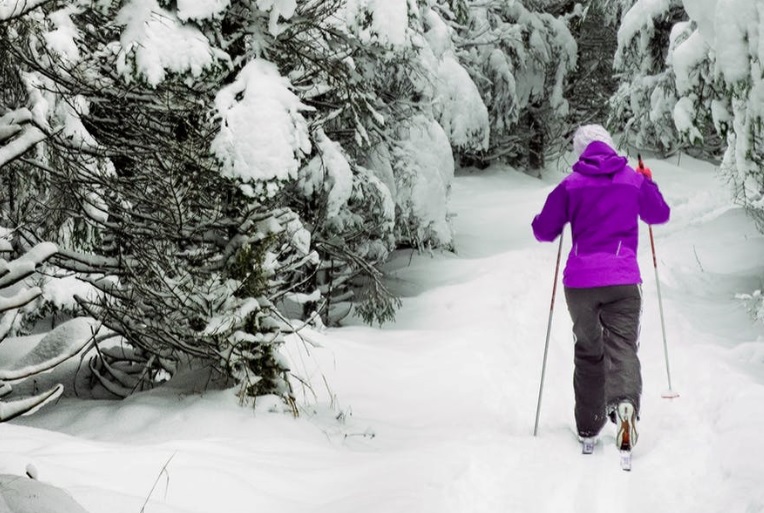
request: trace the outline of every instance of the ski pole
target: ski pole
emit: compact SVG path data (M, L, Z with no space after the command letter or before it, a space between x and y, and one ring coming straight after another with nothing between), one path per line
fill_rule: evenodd
M657 292L664 349L664 354L668 384L668 390L664 392L660 395L664 398L671 399L679 397L679 394L672 389L671 377L669 361L667 339L666 335L664 315L658 270L657 261L654 238L652 226L648 225L653 264L655 275ZM644 169L644 163L638 153L638 169Z
M679 394L672 389L671 375L670 370L667 341L662 300L655 247L652 226L648 226L652 253L653 263L655 274L657 292L660 315L661 326L664 348L664 354L668 384L668 390L662 393L663 398L671 399L679 397Z
M548 321L544 351L541 376L536 412L533 436L537 436L542 396L548 352L553 314L554 303L555 299L558 277L562 249L563 235L561 231L557 255L552 293L551 298Z

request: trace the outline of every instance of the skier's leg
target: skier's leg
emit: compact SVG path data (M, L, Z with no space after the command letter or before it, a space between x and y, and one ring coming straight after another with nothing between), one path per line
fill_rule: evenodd
M601 307L600 318L603 328L606 380L605 398L608 409L613 409L620 401L627 400L633 404L637 414L639 413L642 386L641 367L637 353L641 308L641 291L639 285L623 285L609 288L609 294Z
M573 324L573 331L575 339L574 375L575 411L576 422L579 435L586 437L592 437L598 434L605 422L605 374L602 330L599 319L599 308L596 289L580 289L566 288L565 292L568 308Z

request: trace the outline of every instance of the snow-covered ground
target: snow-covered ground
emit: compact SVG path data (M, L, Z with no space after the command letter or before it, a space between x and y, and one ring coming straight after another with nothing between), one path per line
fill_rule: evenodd
M457 254L400 254L388 265L393 289L405 298L395 323L379 329L358 324L320 331L306 330L285 349L297 373L312 381L312 390L299 390L304 409L300 418L273 411L266 399L255 409L239 407L231 391L186 395L170 388L139 394L122 402L88 401L66 398L36 414L0 426L0 474L23 475L30 463L42 481L64 489L91 513L248 513L261 511L326 513L581 512L754 513L764 509L764 326L754 323L736 294L764 288L764 238L739 208L732 206L727 190L709 165L683 156L680 161L647 161L672 208L672 222L654 228L673 384L678 400L661 399L667 384L655 279L646 227L640 249L645 299L641 343L644 383L642 421L631 474L620 470L612 425L606 427L593 456L582 456L574 434L572 410L572 338L563 296L557 294L538 437L532 435L557 245L536 243L529 224L560 175L552 172L541 181L510 170L495 169L456 177L453 189Z

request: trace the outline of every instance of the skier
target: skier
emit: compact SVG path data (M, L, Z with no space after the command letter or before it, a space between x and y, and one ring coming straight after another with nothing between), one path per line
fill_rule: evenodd
M623 451L630 451L638 437L636 422L639 414L642 383L640 362L637 355L641 308L641 276L637 260L638 218L651 225L668 222L670 212L649 169L640 164L636 170L627 164L627 158L617 155L611 135L601 125L583 125L574 134L573 144L578 160L572 167L572 171L548 196L542 210L533 220L532 227L537 241L550 242L560 236L566 223L571 223L572 245L563 274L566 301L573 324L575 365L574 374L575 416L579 437L584 443L584 452L589 452L608 417L617 424L616 445Z

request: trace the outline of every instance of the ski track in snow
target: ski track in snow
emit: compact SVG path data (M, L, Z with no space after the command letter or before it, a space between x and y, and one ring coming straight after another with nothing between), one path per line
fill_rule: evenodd
M146 512L177 513L272 511L330 513L632 512L703 513L764 511L764 446L758 442L764 430L764 328L752 323L733 293L752 292L763 273L764 238L729 200L727 190L708 165L685 158L681 168L670 162L648 162L672 209L672 222L655 230L674 389L682 395L677 400L662 400L666 377L655 282L646 227L640 239L640 255L645 299L640 350L644 380L642 419L631 472L620 471L612 424L605 427L593 455L581 456L573 425L572 338L561 286L556 299L538 437L532 435L557 245L536 243L529 224L560 175L538 180L513 171L495 170L456 177L451 208L455 212L456 254L413 255L403 251L387 265L391 288L403 296L404 304L395 323L379 329L356 325L306 334L320 349L294 342L285 349L297 372L312 380L319 401L296 421L287 416L237 407L230 391L191 396L158 390L119 402L67 400L32 417L0 427L0 472L20 474L31 459L44 479L66 489L91 512L136 513L149 497ZM564 251L571 246L567 230Z

